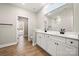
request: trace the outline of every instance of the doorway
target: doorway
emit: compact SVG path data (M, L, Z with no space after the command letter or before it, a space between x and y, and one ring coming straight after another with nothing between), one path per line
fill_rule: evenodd
M17 25L17 39L20 40L21 38L21 40L25 38L28 38L28 18L20 16L18 16Z

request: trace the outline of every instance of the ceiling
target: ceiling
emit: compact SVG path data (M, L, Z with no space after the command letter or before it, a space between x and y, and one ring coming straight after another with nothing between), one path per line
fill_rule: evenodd
M18 7L23 8L36 13L37 12L38 12L44 7L46 3L10 3L13 5Z

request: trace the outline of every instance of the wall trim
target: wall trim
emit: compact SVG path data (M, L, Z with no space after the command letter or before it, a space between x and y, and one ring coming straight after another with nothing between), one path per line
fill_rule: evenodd
M17 44L17 42L12 42L14 43L11 43L0 45L0 48L6 47Z

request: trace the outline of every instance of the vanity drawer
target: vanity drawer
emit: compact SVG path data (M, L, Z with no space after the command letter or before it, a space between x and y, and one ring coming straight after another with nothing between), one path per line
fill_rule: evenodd
M79 48L78 47L78 40L70 39L66 39L66 44L71 46Z
M53 36L53 34L51 38L54 40L59 41L63 43L65 43L65 38L57 36Z

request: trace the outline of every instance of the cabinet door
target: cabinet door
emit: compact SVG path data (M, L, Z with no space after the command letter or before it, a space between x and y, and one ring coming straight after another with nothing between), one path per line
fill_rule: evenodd
M57 49L56 47L57 51L57 56L65 56L66 55L65 52L66 54L65 48L66 48L62 42L57 42Z
M78 40L70 39L66 39L66 44L71 46L74 47L78 48Z
M43 38L42 36L41 43L41 47L45 50L47 50L47 37L45 35L47 34L42 34Z
M39 46L42 46L42 43L41 45L43 37L41 33L37 33L37 41L36 41Z
M47 42L45 36L46 34L41 33L37 33L37 44L42 48L43 48L45 51L47 47L47 43L45 42Z
M60 42L56 42L58 43L57 48L57 56L77 56L78 54L78 48L73 47L62 43Z
M68 56L78 56L78 48L77 48L70 46L66 46L65 49L65 55Z
M49 41L48 39L48 44L47 49L48 47L47 51L48 53L54 56L56 56L56 41L55 41L51 39Z

